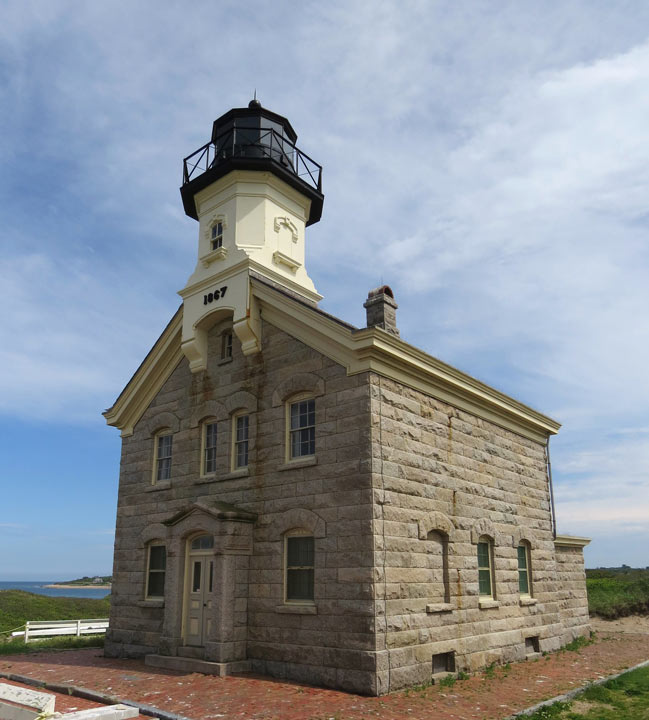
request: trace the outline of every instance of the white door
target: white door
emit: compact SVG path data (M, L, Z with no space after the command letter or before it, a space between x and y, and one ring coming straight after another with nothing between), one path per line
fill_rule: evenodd
M192 646L203 646L211 634L211 624L213 587L214 581L214 561L213 556L199 555L190 552L188 559L189 563L188 570L186 601L185 630L185 644Z

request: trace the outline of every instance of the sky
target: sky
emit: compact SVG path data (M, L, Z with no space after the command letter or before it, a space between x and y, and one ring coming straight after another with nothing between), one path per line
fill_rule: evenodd
M559 533L593 537L585 552L586 566L649 566L649 386L647 382L649 282L649 4L636 2L363 0L235 2L0 0L0 415L0 580L62 579L111 572L120 447L119 432L102 418L180 304L178 294L196 264L197 224L184 215L179 194L183 158L209 140L212 121L232 107L245 107L255 91L264 106L291 119L300 148L323 166L323 220L307 230L307 267L327 311L362 327L367 290L386 282L395 292L401 338L563 423L551 446Z

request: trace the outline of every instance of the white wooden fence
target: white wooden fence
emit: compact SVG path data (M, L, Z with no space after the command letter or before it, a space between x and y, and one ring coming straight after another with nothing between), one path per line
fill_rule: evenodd
M62 621L28 621L25 626L25 630L11 632L12 637L17 637L24 636L25 644L31 639L56 636L71 635L78 637L85 635L105 633L108 628L109 622L107 618L102 618L98 619L86 619Z

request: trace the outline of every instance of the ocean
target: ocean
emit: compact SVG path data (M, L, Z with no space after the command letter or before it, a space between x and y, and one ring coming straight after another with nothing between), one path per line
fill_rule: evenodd
M13 581L0 581L0 591L14 589L54 597L98 598L103 598L111 592L110 589L92 588L49 588L44 586L51 584L56 581L35 581L31 582Z

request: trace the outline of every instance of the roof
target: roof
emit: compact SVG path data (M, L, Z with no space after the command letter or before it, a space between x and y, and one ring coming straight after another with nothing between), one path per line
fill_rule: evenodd
M396 381L535 441L542 442L561 428L558 422L430 355L381 328L357 328L282 289L256 273L251 274L251 290L258 302L262 319L277 327L346 368L348 374L373 372ZM132 434L135 425L183 357L181 347L182 305L111 408L104 412L107 423L121 428L123 437Z

